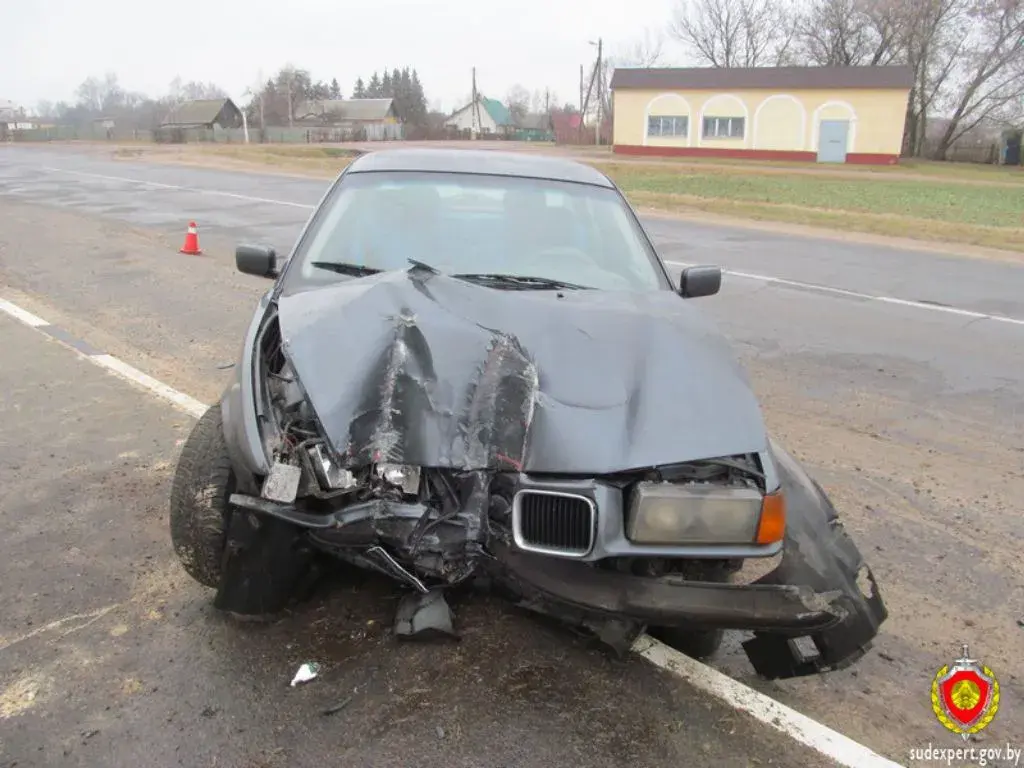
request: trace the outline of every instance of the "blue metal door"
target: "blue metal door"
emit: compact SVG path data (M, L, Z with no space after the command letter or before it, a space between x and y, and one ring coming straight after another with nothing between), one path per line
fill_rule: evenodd
M829 120L822 120L819 125L819 145L817 161L821 163L845 163L846 159L849 128L849 121Z

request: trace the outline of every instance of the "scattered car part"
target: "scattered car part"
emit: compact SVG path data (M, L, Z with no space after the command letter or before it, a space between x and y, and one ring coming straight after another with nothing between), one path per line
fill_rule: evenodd
M395 633L398 638L432 639L442 636L457 638L453 624L453 616L441 589L435 589L425 593L407 593L401 600L397 610L395 624Z
M310 681L314 679L318 676L320 669L320 665L315 662L306 662L301 665L297 671L290 684L293 687Z

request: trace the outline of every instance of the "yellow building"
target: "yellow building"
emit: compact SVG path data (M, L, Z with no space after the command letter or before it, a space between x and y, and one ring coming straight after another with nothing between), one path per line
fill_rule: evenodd
M881 164L896 164L901 151L909 92L914 79L910 68L899 66L871 67L805 67L616 69L612 78L613 104L613 150L621 154L696 156Z

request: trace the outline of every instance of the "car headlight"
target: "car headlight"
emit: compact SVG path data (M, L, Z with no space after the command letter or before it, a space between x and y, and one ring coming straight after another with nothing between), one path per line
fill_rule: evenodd
M712 485L681 485L669 483L640 482L634 487L626 521L626 535L633 543L656 545L734 545L771 544L783 539L785 524L785 506L781 494L763 494L757 489Z
M316 443L308 449L312 469L321 487L332 490L344 490L354 487L357 481L352 472L336 464L322 443Z

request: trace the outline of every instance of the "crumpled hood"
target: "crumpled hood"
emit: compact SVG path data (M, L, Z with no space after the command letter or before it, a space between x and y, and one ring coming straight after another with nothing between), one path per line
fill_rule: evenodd
M717 330L691 303L670 292L538 291L496 290L415 268L345 281L279 298L278 312L284 347L333 448L351 464L382 462L464 469L521 469L528 472L599 474L688 460L766 450L767 438L760 410L745 375Z

